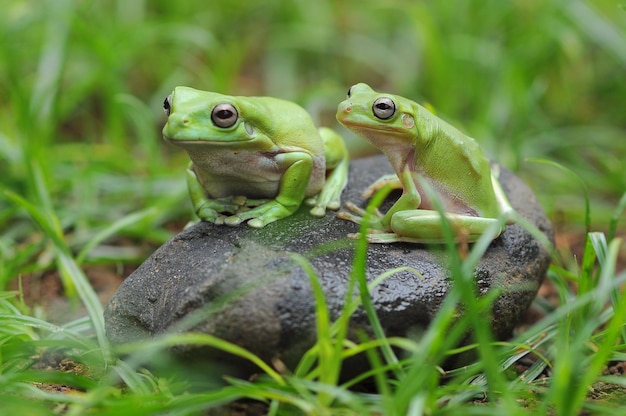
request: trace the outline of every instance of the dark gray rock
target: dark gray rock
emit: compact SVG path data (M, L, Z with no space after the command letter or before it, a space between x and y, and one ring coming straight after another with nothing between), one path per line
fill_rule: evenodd
M307 207L303 207L297 214L257 230L246 226L230 227L199 223L185 230L160 248L126 280L107 305L105 316L108 337L115 344L147 338L162 333L190 328L220 337L244 347L268 361L276 357L291 366L315 341L314 302L308 276L289 254L298 253L306 256L318 275L332 316L336 318L342 309L352 263L355 242L346 238L346 234L357 231L357 224L337 219L331 211L321 220L309 216ZM403 336L428 325L435 315L451 284L445 250L405 243L386 245L369 245L367 275L370 280L391 269L401 266L410 266L422 272L421 278L410 272L401 272L388 277L372 291L371 298L387 335ZM490 245L476 269L477 283L481 294L496 286L504 292L493 305L492 331L500 339L507 338L526 312L543 278L550 260L549 255L530 234L517 225L512 225ZM509 171L502 170L500 177L503 188L514 208L552 240L553 230L531 191ZM384 156L352 161L349 184L342 199L364 203L358 194L382 174L392 172ZM351 322L352 328L369 328L365 314L359 309ZM216 352L184 351L192 358L197 354L210 355Z

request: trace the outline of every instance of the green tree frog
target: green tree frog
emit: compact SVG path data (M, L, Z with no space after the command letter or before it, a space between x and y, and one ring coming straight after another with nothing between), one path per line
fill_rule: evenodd
M347 181L348 169L348 154L342 138L329 128L317 129L308 113L301 107L294 103L271 97L253 97L231 96L179 86L165 100L164 109L168 118L162 132L166 140L185 149L192 161L187 171L187 183L194 210L201 220L218 224L237 225L248 220L248 225L257 228L293 214L304 201L313 206L310 212L312 216L323 217L328 209L337 210L340 205L340 195Z
M402 195L384 215L379 214L372 219L368 233L368 241L375 243L409 242L416 243L441 243L445 241L441 217L435 207L435 198L439 201L447 219L455 231L458 241L474 242L490 227L497 228L498 217L509 218L512 209L487 159L475 141L413 101L396 95L378 93L362 82L351 87L346 99L338 105L337 118L340 123L369 141L386 155L396 175L385 175L365 190L363 196L368 197L387 184L394 189L402 189ZM346 207L355 213L339 212L338 217L360 223L364 212L354 204L347 202ZM504 230L503 226L496 233L495 237Z

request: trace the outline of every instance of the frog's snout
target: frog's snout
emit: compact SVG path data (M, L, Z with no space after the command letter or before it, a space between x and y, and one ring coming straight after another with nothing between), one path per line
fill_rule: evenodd
M178 127L182 128L187 126L190 122L190 118L183 114L172 113L168 118L167 122L170 126L174 127Z
M183 114L172 113L169 116L162 130L163 136L169 139L172 139L186 133L192 125L191 118Z
M344 113L348 114L352 112L352 104L353 103L344 101L345 102L340 103L338 108L338 112Z

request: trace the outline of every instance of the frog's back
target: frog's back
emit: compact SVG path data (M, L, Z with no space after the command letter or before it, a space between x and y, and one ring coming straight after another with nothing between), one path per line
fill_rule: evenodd
M498 206L492 184L490 164L476 140L464 134L459 130L442 119L429 112L425 117L429 119L428 123L419 128L429 130L432 139L424 146L423 152L417 150L415 157L416 171L429 178L444 197L449 199L451 204L459 206L465 206L476 211L476 215L488 217L498 217Z
M306 150L315 155L323 155L324 151L323 147L323 143L317 128L308 112L301 106L293 102L273 97L249 97L249 103L255 107L255 123L262 127L266 132L272 136L274 141L280 145L299 148Z

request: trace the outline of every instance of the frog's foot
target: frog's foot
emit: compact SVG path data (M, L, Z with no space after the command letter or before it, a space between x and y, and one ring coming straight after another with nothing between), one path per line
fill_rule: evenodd
M309 212L312 216L320 218L324 217L326 213L326 209L325 207L320 205L316 205L315 203L310 203L310 201L307 201L307 205L313 205L313 207Z
M416 238L398 235L398 234L369 229L366 238L369 244L388 244L402 242L416 244L439 244L443 242L443 239L437 238L432 239L424 238ZM353 239L357 239L361 238L362 233L350 233L347 238Z
M364 190L361 195L364 199L370 198L372 196L378 191L384 187L388 186L392 189L404 189L401 182L397 175L393 174L389 174L382 176Z
M224 224L231 226L236 226L247 220L250 227L257 228L262 228L266 225L277 220L284 218L292 214L297 210L298 206L286 206L274 200L267 201L268 202L245 211L240 210L234 215L228 217L224 220Z
M195 210L198 217L203 221L210 222L219 225L224 224L227 218L242 211L247 211L268 201L267 199L249 199L244 196L230 196L221 198L209 199L204 198L195 203Z
M387 244L399 242L407 242L406 238L398 235L394 233L385 232L376 230L369 229L366 238L369 243L378 244ZM347 238L353 239L357 239L361 238L362 234L360 233L349 233ZM411 241L415 243L419 241Z
M340 200L339 195L335 196L330 200L322 200L321 193L315 196L307 199L305 202L308 206L314 207L309 211L312 216L321 218L325 216L327 209L335 211L339 209L341 204Z
M220 225L224 223L224 221L227 216L222 214L223 211L219 211L209 205L204 205L197 208L196 213L200 220ZM224 212L229 212L228 210Z
M246 210L252 208L257 207L266 203L270 201L270 199L249 199L245 197L240 197L245 199L244 200L239 206L240 206L239 210Z
M344 167L335 169L330 176L321 192L313 197L306 200L306 204L313 207L310 211L310 215L317 217L324 217L327 209L335 211L339 209L341 205L341 194L347 182L347 161Z

